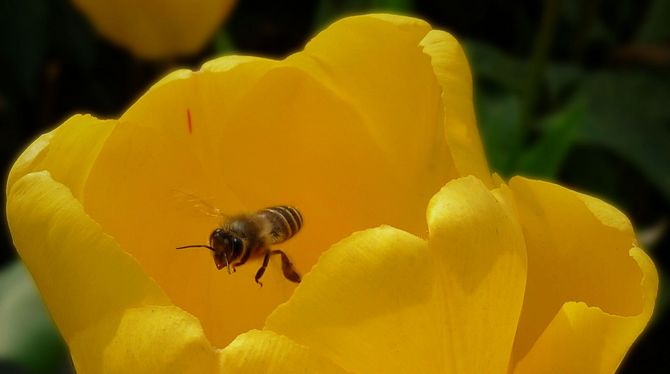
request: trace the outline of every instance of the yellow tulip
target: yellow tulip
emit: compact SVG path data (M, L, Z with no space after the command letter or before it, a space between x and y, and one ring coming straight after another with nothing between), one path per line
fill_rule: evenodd
M212 36L218 27L230 12L235 2L234 0L192 0L188 1L170 0L73 0L73 2L91 22L95 29L103 36L112 42L130 50L135 56L151 59L157 59L180 55L188 55L197 52Z
M456 373L613 372L652 314L658 280L653 264L637 245L627 217L599 200L547 183L514 177L508 185L490 176L473 116L470 72L463 53L455 38L416 19L384 15L343 18L315 37L303 50L280 61L238 56L224 57L205 64L200 71L177 70L156 84L116 121L77 115L35 141L17 160L8 178L8 219L15 245L32 273L52 315L69 346L76 369L81 373L232 372L452 372ZM245 263L232 275L217 270L207 250L176 251L174 247L205 242L218 219L192 212L174 194L198 195L231 214L285 203L301 208L306 227L282 247L305 276L297 288L282 277L279 264L272 262L261 289L252 281L258 262Z

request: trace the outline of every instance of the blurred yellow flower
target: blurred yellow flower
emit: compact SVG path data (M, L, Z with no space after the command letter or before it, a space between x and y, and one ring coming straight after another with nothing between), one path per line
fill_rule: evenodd
M613 372L652 314L658 278L652 262L637 246L627 217L602 202L549 183L513 178L508 185L490 176L475 123L470 72L464 54L453 37L417 19L384 15L344 18L321 33L300 52L280 61L232 55L209 62L196 72L180 69L157 83L117 121L77 115L35 141L16 162L8 178L8 219L15 245L31 271L55 321L69 345L76 369L81 373L232 372L454 372L466 373L541 372ZM234 276L215 269L208 251L176 251L178 245L205 242L217 219L187 212L174 197L175 190L211 199L227 212L234 213L280 204L299 206L305 218L304 230L283 247L306 276L298 288L283 278L277 263L272 263L261 289L254 283L255 263L240 266Z
M151 59L159 59L173 56L193 54L202 48L229 13L236 0L192 0L188 1L162 0L73 0L74 4L88 17L98 32L111 41L130 50L135 56Z

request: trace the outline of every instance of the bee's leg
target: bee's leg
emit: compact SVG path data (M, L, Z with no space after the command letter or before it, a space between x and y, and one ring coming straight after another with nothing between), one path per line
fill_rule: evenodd
M236 267L237 267L243 264L242 262L237 262L232 264L233 272L236 272Z
M283 251L279 250L274 250L270 252L271 255L276 254L280 254L282 261L282 270L285 278L292 282L300 283L301 279L300 275L297 272L294 266L287 256Z
M269 259L272 253L269 251L265 253L265 254L262 265L258 270L255 276L255 280L262 288L262 283L260 282L260 278L262 277L269 262Z
M255 281L262 287L262 283L259 281L263 275L268 264L270 256L280 254L282 261L282 270L285 277L288 280L296 283L300 283L301 279L300 275L296 271L294 266L291 262L288 257L282 250L278 250L267 251L264 257L262 265L257 272L255 277Z

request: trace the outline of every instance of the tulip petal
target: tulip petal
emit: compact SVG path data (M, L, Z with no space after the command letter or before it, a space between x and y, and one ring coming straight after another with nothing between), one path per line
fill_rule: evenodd
M199 50L211 36L235 3L233 0L212 0L170 1L120 0L111 1L76 0L72 1L89 17L97 30L111 41L129 49L136 56L153 59L193 53Z
M240 335L223 350L221 364L222 372L229 373L293 373L297 372L310 373L347 373L345 371L314 352L309 348L299 345L287 338L269 331L253 330Z
M650 258L639 248L632 248L630 253L642 270L644 276L642 281L645 303L645 308L639 315L627 317L609 314L597 307L590 307L583 303L568 302L564 304L529 352L517 365L515 373L568 373L611 373L615 372L631 344L645 327L653 311L653 306L656 295L658 279L654 265Z
M506 370L522 301L525 278L525 252L521 231L508 207L473 176L450 182L432 199L428 209L430 243L391 227L382 227L357 233L332 247L320 259L288 302L276 309L266 322L266 329L285 335L299 344L308 346L350 372L500 372Z
M445 148L440 146L443 141L441 115L440 90L434 75L429 57L422 53L419 43L431 26L420 20L406 17L385 15L367 15L345 18L336 22L320 33L306 45L304 52L290 57L288 61L304 68L323 81L359 110L365 117L365 125L375 141L388 157L398 162L400 156L410 165L416 164L412 160L425 158L429 153L443 161ZM415 132L417 136L407 137L407 131Z
M522 304L526 279L526 252L521 229L514 216L513 211L499 191L490 192L482 182L473 177L466 177L448 183L431 201L427 212L430 231L430 244L436 277L436 306L438 319L434 320L435 328L443 330L447 338L440 353L445 355L448 365L446 372L459 373L499 373L507 370Z
M88 217L67 187L53 180L47 170L28 174L13 182L8 194L7 205L8 222L16 248L31 272L57 326L69 344L73 357L87 359L78 368L85 372L94 367L101 355L100 347L104 347L113 335L114 324L126 308L146 304L166 304L170 302L162 292L146 275L134 260L120 249L113 239L103 233L100 227ZM95 341L87 340L79 342L78 337L89 333L90 329L99 329L102 319L111 322L105 325L106 333L96 337Z
M102 146L114 127L116 121L100 120L88 115L74 115L56 129L43 135L32 143L21 155L14 164L8 177L7 186L8 192L16 181L30 172L44 170L49 170L52 178L68 187L74 196L78 199L82 198L83 186L87 179L91 168Z
M335 101L330 93L294 69L269 70L277 64L273 61L232 56L206 65L200 72L178 72L158 83L124 115L107 141L86 185L87 211L136 258L176 304L199 318L213 344L219 347L227 346L238 334L263 325L266 316L292 293L294 285L283 278L274 257L266 274L263 289L254 282L254 274L261 265L253 258L233 275L217 270L208 250L175 250L178 246L206 243L210 232L221 223L220 218L186 214L177 207L174 192L185 192L206 198L215 197L216 205L229 214L251 211L269 205L294 204L300 208L307 220L306 228L283 248L294 259L299 271L305 273L313 263L301 261L300 255L318 258L320 229L309 208L315 209L323 196L314 193L313 181L323 165L342 164L343 173L347 166L359 164L360 158L342 158L334 148L338 145L334 139L358 139L356 127L338 128L338 124L352 124L351 112ZM334 205L344 193L342 187L330 182ZM355 219L329 220L339 229ZM355 144L356 154L362 157L367 149ZM329 217L333 214L322 205L321 217ZM310 230L315 241L304 240ZM291 95L286 91L292 87L298 87ZM260 104L269 106L266 110L258 110ZM322 132L320 126L330 127L330 131ZM299 166L305 163L313 163L316 167ZM254 94L251 103L245 96ZM324 113L333 114L322 120Z
M420 236L426 233L424 208L429 198L452 176L448 150L442 136L417 159L399 144L392 159L382 150L378 139L369 132L368 117L382 112L356 107L333 86L325 83L331 72L317 76L292 57L283 62L234 56L216 60L197 72L178 71L157 84L122 116L96 161L86 186L86 210L138 261L176 304L199 318L213 344L222 348L241 332L261 327L266 316L292 293L294 286L283 279L275 267L270 269L262 290L252 280L260 264L253 258L231 276L215 269L210 253L205 250L176 251L174 247L205 243L212 230L221 223L220 219L205 216L191 217L179 209L173 196L179 191L211 200L229 216L274 205L297 205L305 218L305 226L296 237L282 245L302 273L308 271L325 248L352 232L386 223ZM398 85L413 89L411 106L423 130L404 124L392 132L393 142L401 139L415 148L436 131L442 131L442 121L423 121L423 117L440 117L441 105L429 58L416 46L425 30L402 37L413 41L394 48L394 43L384 43L389 53L402 54L397 48L412 45L407 64L423 66L420 83L433 83L434 97L425 98L425 88L404 80ZM391 26L394 32L404 36L402 28ZM356 57L356 50L351 50L348 59ZM387 25L386 21L376 19L375 24ZM378 87L377 92L384 95L385 87Z
M323 254L310 273L306 275L290 300L276 309L267 319L265 328L286 336L299 344L307 346L350 372L429 372L440 366L441 357L435 355L433 345L439 344L439 336L435 335L430 306L431 288L430 256L425 242L417 237L391 227L384 226L356 233L336 244Z
M170 306L169 313L160 313L163 309L155 305L167 305L170 301L130 256L120 249L84 211L80 201L83 197L83 186L100 149L115 125L117 121L101 121L89 116L74 116L54 131L39 138L17 160L8 179L7 217L14 241L23 260L30 269L53 318L67 342L77 371L90 373L105 372L165 372L170 366L159 369L166 364L176 365L182 360L190 361L195 356L187 348L193 346L194 336L199 335L199 348L208 344L200 325L183 311ZM179 328L165 330L179 320L189 320L192 327L186 330L186 323L177 324ZM202 372L203 360L197 360L195 372ZM204 350L198 349L196 353L214 354L214 349ZM215 367L217 359L213 357L209 366Z
M628 220L621 212L599 200L553 184L516 177L510 182L519 218L524 228L528 253L528 284L514 350L513 368L516 363L520 372L535 372L541 362L554 362L555 372L572 372L577 369L596 372L613 372L619 364L627 350L649 320L653 308L658 280L653 264L637 246L633 230Z
M306 45L304 52L287 57L286 63L304 70L332 91L345 102L353 107L362 120L361 124L376 147L391 162L400 178L394 183L403 188L407 185L414 189L425 186L420 197L426 200L436 192L446 181L469 173L457 174L445 136L445 112L441 99L441 88L436 79L430 57L425 54L419 44L424 36L430 31L430 25L420 20L407 17L379 14L345 18L336 22L320 33ZM399 226L394 222L385 222L417 234L424 230L413 227ZM418 205L424 205L426 201L420 201ZM405 194L406 199L414 194Z
M477 125L474 112L472 82L471 72L464 51L456 39L448 33L440 30L432 30L423 39L420 44L424 52L430 56L434 71L442 91L442 98L444 109L445 135L454 164L460 175L473 175L480 179L489 187L493 186Z
M198 320L189 314L174 306L144 306L125 309L120 318L114 316L97 324L94 329L74 339L72 344L89 345L89 353L83 357L87 360L97 355L92 350L100 350L104 347L101 358L90 362L91 366L99 365L99 370L80 370L83 372L151 374L156 373L208 373L225 372L218 369L219 354L209 343ZM109 335L113 335L107 344L99 338ZM75 363L78 364L78 356L74 356Z

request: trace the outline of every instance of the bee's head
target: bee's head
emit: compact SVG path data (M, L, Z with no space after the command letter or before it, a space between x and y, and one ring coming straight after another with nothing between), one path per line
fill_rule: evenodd
M213 249L213 253L214 259L217 269L221 269L226 266L230 274L230 264L241 255L244 244L241 238L240 238L233 233L227 231L217 227L210 236L210 245Z

